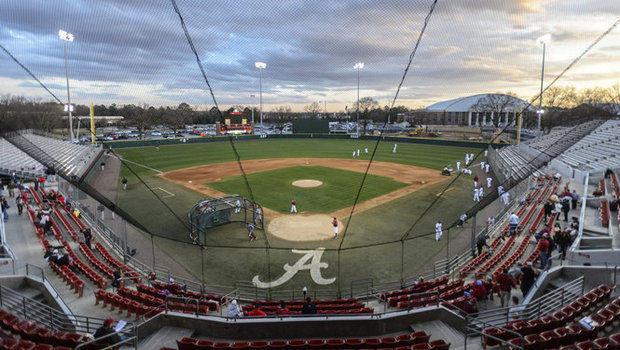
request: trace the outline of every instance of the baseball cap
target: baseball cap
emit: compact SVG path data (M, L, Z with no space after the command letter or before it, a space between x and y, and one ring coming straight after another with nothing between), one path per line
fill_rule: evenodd
M481 286L483 284L482 280L478 280L477 283L477 285Z
M529 261L525 264L528 266L533 266L533 263L530 261Z
M105 327L109 327L110 326L115 322L115 319L111 318L108 318L104 320L103 324Z

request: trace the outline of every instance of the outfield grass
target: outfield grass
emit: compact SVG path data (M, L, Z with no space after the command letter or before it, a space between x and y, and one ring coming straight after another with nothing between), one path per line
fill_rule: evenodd
M370 154L363 153L366 147L371 153L377 141L358 140L299 139L285 140L259 140L237 141L235 145L241 160L297 157L302 158L352 158L352 151L360 149L361 159L370 159ZM146 147L119 149L114 150L126 159L136 162L161 171L167 171L206 164L235 161L236 159L229 142L210 142L191 144L161 146L158 151L155 147ZM447 165L455 166L457 160L463 161L465 153L478 153L479 149L471 148L405 143L398 143L397 153L392 153L394 142L380 142L374 160L418 166L440 170ZM134 165L130 165L135 172L142 176L153 175L154 171ZM122 175L127 176L129 181L133 181L127 170L123 169Z
M363 176L362 173L320 166L296 166L248 174L247 178L256 201L264 207L283 213L290 212L292 196L296 199L298 210L306 212L329 213L349 206L353 203ZM360 202L394 191L407 185L382 176L368 174L364 188L360 195ZM210 187L229 194L239 194L249 199L249 194L242 176L232 176L219 181L204 184ZM314 188L302 188L293 186L292 182L300 179L310 179L322 181L324 185Z

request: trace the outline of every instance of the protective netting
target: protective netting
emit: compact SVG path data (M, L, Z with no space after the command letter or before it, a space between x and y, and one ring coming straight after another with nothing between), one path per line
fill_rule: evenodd
M468 248L469 228L455 227L459 217L465 213L469 219L485 208L483 220L502 211L496 188L501 184L508 191L522 179L509 179L502 183L478 168L473 175L494 180L481 202L471 202L471 176L458 172L448 179L440 175L441 169L462 162L465 154L474 154L473 165L485 160L484 151L495 146L508 127L499 127L487 142L456 145L384 137L389 131L388 119L397 120L399 105L428 100L424 95L429 86L441 87L442 95L462 96L486 90L489 83L497 90L511 90L515 74L526 71L536 78L539 62L530 62L532 57L514 58L512 52L524 51L522 39L514 39L510 29L497 35L492 19L499 13L513 26L521 26L533 10L504 3L490 6L432 1L397 1L379 5L372 2L341 2L283 6L262 1L209 3L172 1L90 6L88 18L81 18L79 5L59 12L53 3L35 7L27 1L9 5L0 18L12 29L0 35L0 43L10 59L0 61L0 66L14 80L25 79L19 65L62 105L62 76L54 72L63 65L52 44L34 46L24 41L51 28L62 27L76 34L76 42L69 45L72 69L68 73L76 83L78 101L117 101L116 112L142 133L145 126L155 127L160 120L168 129L215 122L225 125L236 107L251 109L258 127L260 111L252 106L258 84L270 102L263 110L270 113L269 123L282 128L282 118L291 119L290 104L312 116L329 117L327 103L345 112L333 121L356 120L355 74L351 62L365 60L363 96L369 94L387 105L375 113L376 134L308 135L227 136L205 139L182 136L171 139L125 142L102 142L104 151L91 161L93 166L80 177L64 176L67 181L91 198L85 206L95 218L108 209L128 220L137 230L133 246L156 266L155 245L203 282L247 287L249 282L266 289L316 285L341 291L357 280L392 281L409 279L437 258L448 258ZM204 238L198 240L188 216L196 202L233 195L247 198L247 203L259 203L239 221L217 215L217 225L199 221ZM616 18L587 39L589 46L571 50L570 58L553 62L551 86L617 25ZM57 168L63 161L50 150L19 133L5 133L7 139L48 167ZM282 267L302 260L320 265L320 277L300 273L287 279ZM549 5L546 15L537 14L561 27L579 19L553 15L566 9ZM535 118L528 111L539 95L533 87L525 99L523 120L533 126ZM248 213L257 227L255 241L248 239ZM146 105L176 105L182 101L188 104L167 110ZM254 69L254 60L269 62L265 71ZM437 240L436 222L443 222L443 236ZM363 106L363 119L369 119L371 106ZM45 55L56 56L57 63L39 59ZM223 214L235 210L234 206L214 210ZM584 5L574 4L571 11L579 13ZM29 21L37 23L37 30L27 30ZM312 215L304 221L291 218ZM294 204L301 213L292 213Z

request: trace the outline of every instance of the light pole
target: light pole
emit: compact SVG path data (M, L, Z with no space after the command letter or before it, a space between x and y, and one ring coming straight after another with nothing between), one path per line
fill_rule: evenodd
M543 91L544 71L545 60L546 46L547 42L551 39L551 34L545 34L537 39L537 43L542 44L543 49L542 58L541 81L540 86L539 109L536 112L538 117L537 122L537 126L539 134L541 130L541 122L542 114L544 114L544 110L542 108Z
M266 69L266 63L260 62L255 62L255 67L259 69L260 92L259 98L260 110L260 118L261 132L261 136L264 132L263 125L263 112L262 91L262 69Z
M251 119L253 125L254 123L254 98L257 97L253 94L250 95L250 96L252 100L252 108Z
M360 99L359 95L360 85L360 70L364 67L364 63L360 62L359 62L355 64L353 68L357 70L357 118L356 125L357 133L359 136L359 105Z
M70 91L68 73L68 69L67 46L67 42L74 42L74 35L63 30L59 30L58 33L59 38L64 41L65 66L66 74L68 106L65 107L65 109L69 114L69 141L73 143L72 115L72 108L70 96Z

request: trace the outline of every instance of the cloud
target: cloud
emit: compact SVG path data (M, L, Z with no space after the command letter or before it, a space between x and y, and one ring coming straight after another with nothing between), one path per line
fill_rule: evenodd
M263 74L264 99L269 105L288 104L298 111L313 100L327 100L334 109L341 109L355 99L358 78L352 64L361 60L366 66L359 74L362 93L387 103L394 94L431 3L426 0L351 1L347 0L274 2L262 0L186 0L178 3L218 101L221 105L254 103L249 95L258 93L258 72L254 67L254 61L268 62ZM0 43L6 47L60 96L64 88L64 45L55 35L60 28L75 34L76 40L68 45L69 71L73 98L78 102L151 104L172 106L184 101L194 105L211 105L212 101L172 6L168 1L83 0L21 1L0 2ZM402 100L413 105L466 95L476 92L512 90L529 96L536 90L540 61L540 48L535 42L536 37L551 31L554 40L548 49L549 75L557 74L620 14L618 2L560 0L455 0L438 3L403 87ZM0 55L0 93L48 97L16 64ZM591 67L592 84L609 82L599 74L605 60L618 62L620 52L610 44L620 40L615 32L579 64ZM580 75L574 81L582 85L586 81Z

